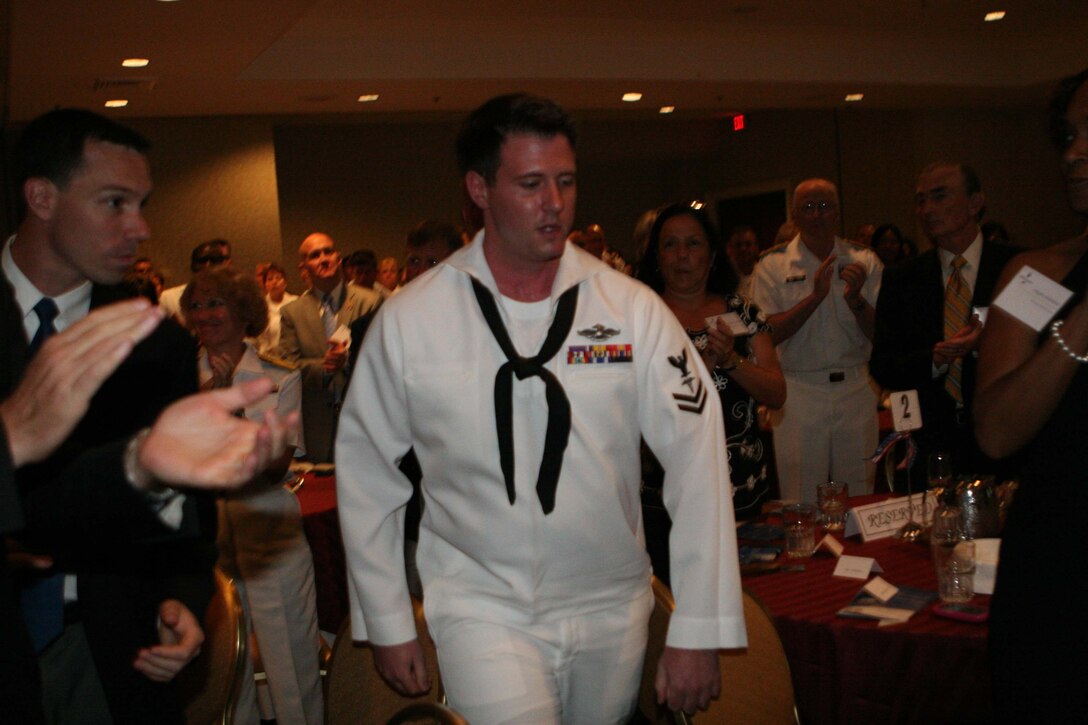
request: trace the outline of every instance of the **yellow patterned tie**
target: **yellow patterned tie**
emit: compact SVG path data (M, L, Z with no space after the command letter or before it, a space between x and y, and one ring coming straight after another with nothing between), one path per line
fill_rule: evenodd
M953 336L967 324L970 308L971 291L962 275L962 268L967 262L961 255L956 255L951 262L952 270L946 286L944 312L944 338L947 339ZM945 381L945 389L956 402L962 404L964 399L961 387L962 369L962 358L956 358L949 366Z

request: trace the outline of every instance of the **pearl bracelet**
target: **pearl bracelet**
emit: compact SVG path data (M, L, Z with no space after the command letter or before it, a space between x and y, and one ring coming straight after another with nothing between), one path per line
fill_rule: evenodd
M1061 336L1059 331L1065 320L1059 319L1053 321L1050 326L1051 335L1055 340L1057 344L1065 353L1078 362L1082 364L1088 363L1088 354L1084 355L1078 355L1070 348Z

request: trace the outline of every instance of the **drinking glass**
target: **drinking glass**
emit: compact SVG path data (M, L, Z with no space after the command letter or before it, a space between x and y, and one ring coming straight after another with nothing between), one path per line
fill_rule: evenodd
M927 480L928 486L923 495L923 523L926 519L926 513L929 509L928 498L929 492L933 491L936 501L942 500L946 493L950 492L953 485L953 475L951 463L951 455L945 451L938 451L929 454L927 460Z
M947 488L952 482L953 475L951 463L951 457L949 453L943 451L940 451L929 454L927 462L927 474L928 484L930 489Z
M829 531L843 530L846 518L848 490L845 482L828 481L817 485L817 502L821 512L824 527Z
M783 527L785 535L787 556L792 559L807 558L811 556L815 547L815 532L817 517L817 508L811 504L802 503L786 504L782 511Z
M973 577L974 572L975 542L965 539L962 511L957 506L939 506L935 512L930 535L931 548L938 584L938 592L942 601L963 603L970 601L974 594Z

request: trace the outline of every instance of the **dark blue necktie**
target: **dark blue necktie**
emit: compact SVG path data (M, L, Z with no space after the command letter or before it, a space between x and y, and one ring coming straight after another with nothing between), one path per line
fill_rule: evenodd
M53 298L43 297L33 308L39 319L39 327L29 345L29 357L33 356L48 338L57 332L54 322L60 312Z
M35 576L21 591L21 603L24 620L36 652L40 652L64 631L64 574L57 572ZM33 357L48 338L57 332L54 322L60 311L52 298L43 297L33 308L40 321L39 327L28 347L29 357Z

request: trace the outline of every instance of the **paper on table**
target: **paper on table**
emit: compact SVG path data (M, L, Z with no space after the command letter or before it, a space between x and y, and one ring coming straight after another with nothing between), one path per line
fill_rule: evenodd
M898 592L898 588L888 582L881 577L878 576L867 582L863 590L882 602L886 602L892 599Z
M848 578L854 578L863 580L868 579L869 575L874 572L884 572L876 560L870 557L864 557L849 555L841 555L832 576Z
M908 621L914 612L908 609L901 609L893 607L883 606L851 605L838 612L843 616L854 616L864 618L878 619L882 622L887 621L898 624Z
M880 619L882 624L886 621L893 624L905 622L915 612L919 611L937 598L937 593L902 585L887 602L882 602L864 588L854 597L852 603L837 612L839 616L855 618Z
M843 544L830 534L826 534L817 545L816 549L825 548L829 551L836 557L840 557L844 550Z

